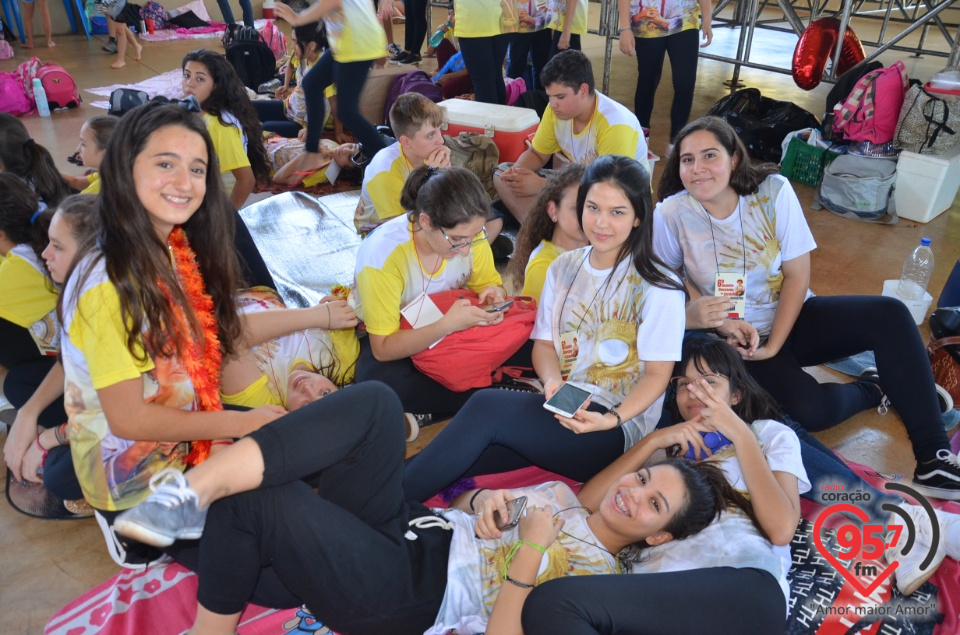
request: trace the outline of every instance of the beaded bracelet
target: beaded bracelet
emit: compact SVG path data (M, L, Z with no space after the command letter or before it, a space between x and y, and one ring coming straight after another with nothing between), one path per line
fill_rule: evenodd
M503 578L505 582L507 582L522 589L530 589L534 588L535 584L529 584L518 581L512 578L507 575Z
M472 495L469 501L469 505L471 512L475 512L474 504L475 500L480 493L484 491L488 491L490 488L480 488Z
M69 440L66 433L67 423L65 422L54 428L55 437L59 445L65 445L69 444Z

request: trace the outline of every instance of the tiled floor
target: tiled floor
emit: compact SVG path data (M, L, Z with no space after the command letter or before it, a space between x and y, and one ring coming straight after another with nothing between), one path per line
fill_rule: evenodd
M26 518L0 503L0 539L4 549L0 564L0 611L4 625L0 631L13 634L37 634L54 611L117 571L103 549L102 538L93 521L42 521ZM819 247L813 254L812 288L819 294L878 294L884 279L899 277L902 260L923 235L932 237L938 265L930 285L932 292L941 288L954 262L960 258L960 199L949 211L925 226L903 220L898 226L877 226L845 220L824 212L808 211L813 189L798 185L797 190ZM128 59L126 69L110 70L114 56L100 52L105 36L88 41L80 36L59 35L56 49L37 48L32 53L65 66L82 88L136 82L178 67L183 54L198 47L220 48L216 39L145 44L142 62ZM913 461L908 442L895 412L882 417L868 411L818 436L847 456L886 472L912 473ZM65 162L76 146L79 129L85 119L99 112L88 104L98 98L84 92L85 105L77 110L56 113L50 118L28 117L23 120L38 143L48 148L63 171L76 174L77 168ZM829 85L806 93L794 86L789 76L744 68L741 79L770 97L794 101L819 116ZM728 64L701 60L693 114L700 115L727 92L722 83L733 71ZM754 44L754 59L787 67L796 38L762 30ZM632 107L636 73L635 60L623 58L614 45L610 95ZM667 66L654 113L651 150L662 155L667 143L670 98L672 94ZM910 73L924 80L944 65L942 58L913 59L902 54ZM737 33L730 29L716 29L712 52L730 54L736 51ZM598 79L603 55L603 39L587 35L583 45L596 66ZM26 58L18 48L16 58L0 62L0 70L9 71ZM439 425L425 429L412 452L435 434ZM840 380L840 376L823 369L812 370L823 381ZM875 23L854 25L867 31L877 28ZM433 60L424 60L424 70L432 70ZM402 42L402 26L396 28L397 41ZM887 63L898 55L884 56Z

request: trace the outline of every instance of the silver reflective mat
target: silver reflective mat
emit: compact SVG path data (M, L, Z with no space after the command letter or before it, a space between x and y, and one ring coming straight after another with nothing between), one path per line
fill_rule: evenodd
M283 192L242 209L240 213L277 285L277 289L286 305L292 308L313 306L336 285L352 286L357 252L361 239L356 232L353 222L354 214L360 194L358 190L332 194L318 199L302 192Z

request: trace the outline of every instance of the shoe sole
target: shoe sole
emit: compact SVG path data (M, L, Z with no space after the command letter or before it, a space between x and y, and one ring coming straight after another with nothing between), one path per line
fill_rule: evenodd
M404 415L408 432L406 439L407 443L412 442L418 438L420 432L420 428L419 424L415 418L411 413L404 413Z
M919 577L912 579L909 586L901 588L898 580L898 588L903 595L909 596L914 593L935 574L941 564L946 557L946 553L938 553L926 571L922 572Z
M943 500L960 501L960 490L956 490L930 487L919 483L915 478L911 483L913 488L926 497L931 498L935 498Z
M170 546L178 539L189 540L198 540L202 535L202 531L184 531L175 536L160 533L138 524L125 521L121 519L117 519L114 523L114 529L120 534L127 537L148 545L160 548Z

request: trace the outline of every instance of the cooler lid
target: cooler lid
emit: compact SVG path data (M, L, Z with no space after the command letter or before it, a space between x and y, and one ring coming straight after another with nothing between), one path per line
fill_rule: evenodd
M461 99L451 99L440 102L439 106L445 110L447 123L484 129L491 125L495 131L510 132L521 132L539 124L540 120L535 111L531 109L484 103Z

